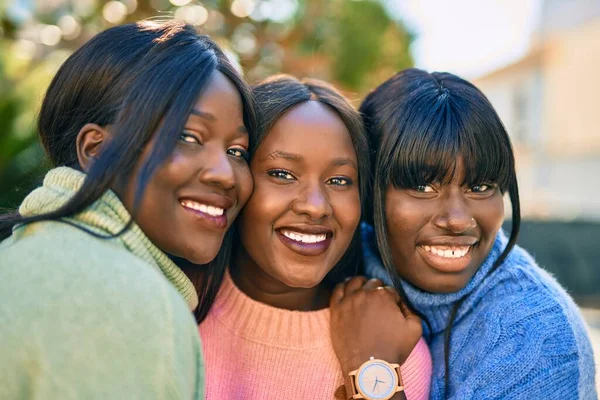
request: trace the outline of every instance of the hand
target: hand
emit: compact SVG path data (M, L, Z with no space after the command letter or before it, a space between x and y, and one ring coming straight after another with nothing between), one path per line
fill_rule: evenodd
M400 297L394 288L388 286L384 287L382 282L375 279L367 281L365 277L355 277L348 281L337 285L332 293L330 301L331 319L331 337L334 350L340 362L344 377L357 368L372 356L393 363L403 364L417 343L423 333L420 319L414 314L400 301Z

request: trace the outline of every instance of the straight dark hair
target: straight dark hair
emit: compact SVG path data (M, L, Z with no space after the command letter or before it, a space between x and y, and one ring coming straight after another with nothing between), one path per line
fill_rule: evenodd
M359 194L362 206L368 192L369 174L368 143L360 115L343 95L333 86L323 81L316 79L299 79L288 75L276 75L264 81L253 87L252 91L256 99L260 124L257 136L257 148L259 146L277 121L283 117L290 109L307 101L316 101L326 106L338 115L347 128L356 153L359 179ZM362 254L360 250L360 240L359 229L357 229L348 249L336 266L325 277L324 282L327 287L332 288L346 277L356 275L362 268Z
M375 172L373 182L374 196L367 215L371 215L383 264L393 278L394 285L408 305L423 318L422 314L412 306L401 285L401 278L394 267L387 239L387 230L385 206L385 193L389 185L399 188L410 188L434 182L448 183L453 178L459 161L463 163L465 174L462 184L469 186L489 182L496 183L503 194L508 192L512 206L512 227L507 246L496 261L490 273L500 266L515 245L520 227L520 206L513 151L509 137L500 119L485 95L472 84L450 73L429 73L416 69L407 69L397 74L382 84L367 96L360 108L372 150L371 165ZM449 361L451 328L464 297L453 306L445 332L444 348L445 364L445 395L449 395Z
M38 117L38 131L48 157L55 167L66 166L80 170L76 148L76 139L81 128L87 123L94 123L100 126L111 126L112 137L87 173L82 187L66 204L52 212L25 218L16 213L0 217L0 240L7 238L15 226L45 220L59 221L77 226L64 218L79 213L89 206L113 185L125 181L135 182L134 201L131 220L117 232L104 236L76 226L92 235L102 238L111 238L123 234L134 221L145 188L155 172L171 154L193 106L208 84L215 71L221 71L236 86L242 98L244 123L249 133L252 150L256 121L253 99L248 87L215 43L206 36L200 36L194 27L176 19L162 22L146 21L113 27L98 34L70 56L60 68L48 88ZM199 321L205 317L215 297L229 259L232 238L229 233L217 258L193 281L201 301L194 313ZM141 160L140 156L151 139L155 139L149 155L134 176L134 169Z

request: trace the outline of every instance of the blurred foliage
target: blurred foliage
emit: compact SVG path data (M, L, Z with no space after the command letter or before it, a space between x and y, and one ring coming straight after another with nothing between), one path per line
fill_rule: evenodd
M55 72L68 55L100 31L114 25L149 18L181 18L193 23L204 33L211 35L239 65L249 81L254 82L276 73L288 73L300 77L309 76L328 80L343 89L355 103L372 87L383 81L396 71L413 64L408 50L412 37L397 18L387 13L385 0L206 0L202 2L191 0L125 0L113 1L79 0L0 0L0 208L15 208L26 193L39 183L49 166L36 134L36 115L45 90Z

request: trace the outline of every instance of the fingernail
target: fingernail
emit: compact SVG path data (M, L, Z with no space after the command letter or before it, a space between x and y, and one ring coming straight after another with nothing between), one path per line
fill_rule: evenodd
M345 283L352 279L352 278L353 277L349 276L347 277L342 281Z

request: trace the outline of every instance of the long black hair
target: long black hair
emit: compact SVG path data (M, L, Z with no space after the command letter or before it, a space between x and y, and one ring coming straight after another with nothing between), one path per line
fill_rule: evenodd
M409 306L423 318L421 314L411 304L400 283L400 278L393 264L387 237L385 194L389 185L399 188L410 188L436 181L449 182L453 176L459 160L463 162L465 174L462 184L470 186L484 182L495 182L503 194L508 192L512 206L512 228L506 248L495 262L492 271L500 266L515 245L520 227L520 207L513 151L509 137L500 119L485 95L472 84L450 73L429 73L416 69L407 69L390 78L367 96L360 108L372 150L371 165L374 170L372 202L369 206L376 235L378 248L384 265L393 278L395 286ZM453 306L445 332L444 348L445 354L445 389L448 396L450 338L452 326L464 297Z
M316 79L298 79L288 75L276 75L260 83L252 88L257 104L260 126L257 136L257 148L268 133L274 124L295 106L308 101L317 101L332 110L339 116L348 130L357 158L359 181L359 194L362 205L368 193L369 171L368 144L360 115L342 94L333 86L323 81ZM360 251L360 243L359 230L357 229L348 249L335 267L328 273L323 282L329 289L347 277L356 275L362 267L362 255Z
M111 125L112 137L88 171L82 187L68 202L55 211L25 218L16 213L3 216L0 220L0 240L10 236L14 225L46 220L56 220L69 223L62 218L82 212L118 181L136 181L132 218L122 230L105 238L119 236L131 226L145 188L153 174L172 152L193 106L216 70L226 75L237 88L242 98L244 123L249 133L252 148L256 119L252 97L248 87L215 43L207 37L199 35L194 27L176 20L162 22L146 21L114 27L98 34L69 57L57 72L47 91L39 114L38 131L48 157L54 166L66 166L81 170L76 152L76 139L81 128L88 122L102 126ZM228 260L231 238L226 238L221 252L202 276L194 282L200 299L196 315L198 319L203 319L214 299ZM136 176L132 176L143 150L155 138L150 154L140 166Z

